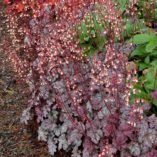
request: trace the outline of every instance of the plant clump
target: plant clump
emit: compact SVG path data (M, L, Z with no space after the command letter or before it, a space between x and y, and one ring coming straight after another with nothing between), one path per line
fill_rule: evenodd
M29 3L29 1L25 0L12 3L9 1L5 1L9 6L9 11L6 15L9 24L8 28L12 45L8 45L6 53L12 64L22 80L28 84L30 93L27 107L22 114L21 121L27 124L29 120L34 118L38 123L38 139L47 142L48 148L51 155L54 155L57 150L63 150L71 153L72 157L132 157L132 156L141 157L145 156L152 157L157 156L156 144L157 132L156 128L157 118L154 114L148 116L145 114L149 109L147 102L137 98L130 103L130 97L131 93L136 94L134 87L138 81L136 74L138 69L129 62L127 56L114 46L116 41L121 41L123 21L121 13L117 8L117 3L111 0L89 0L85 1L81 0L74 0L56 1L52 0L44 1L31 1L34 3ZM150 95L154 98L157 96L154 90Z

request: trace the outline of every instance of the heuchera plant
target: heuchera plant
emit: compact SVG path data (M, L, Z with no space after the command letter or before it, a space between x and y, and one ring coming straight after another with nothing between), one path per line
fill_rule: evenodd
M116 10L116 4L109 0L89 1L78 0L52 1L34 1L30 3L26 0L18 1L12 4L8 1L4 1L10 4L9 9L13 14L8 13L6 16L9 24L8 29L12 43L8 48L6 52L14 67L21 77L29 86L30 92L30 96L27 109L23 113L21 121L27 123L34 115L38 123L38 139L47 142L50 154L54 155L57 150L63 150L71 152L72 157L129 157L135 156L138 157L152 157L157 156L156 146L157 144L157 118L153 115L146 117L143 111L148 110L148 105L141 105L141 103L137 98L131 105L129 104L130 90L137 81L136 75L136 68L126 68L130 66L126 56L114 47L115 38L120 38L121 30L121 19L119 11ZM83 20L86 14L91 14L95 9L96 3L106 8L106 12L102 14L102 18L108 23L109 27L103 29L107 34L107 40L104 45L104 50L93 54L90 58L83 56L83 50L80 46L80 40L77 33L76 28ZM20 10L15 7L21 5ZM101 14L100 8L99 13Z

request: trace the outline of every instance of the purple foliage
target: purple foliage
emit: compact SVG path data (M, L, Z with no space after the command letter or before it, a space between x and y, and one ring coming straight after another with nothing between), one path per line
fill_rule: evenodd
M82 55L82 49L78 46L77 33L74 28L83 18L83 12L89 12L94 5L91 3L84 3L77 8L73 9L70 4L63 7L64 3L58 6L56 13L59 18L52 22L52 15L55 9L49 10L47 7L40 12L40 18L29 19L29 27L24 29L24 48L27 53L34 56L30 59L28 54L27 59L23 61L18 61L21 75L25 72L24 79L29 84L30 94L28 108L23 112L22 121L26 123L31 117L31 111L36 116L39 124L38 131L38 139L47 142L50 154L54 155L57 150L71 151L71 157L132 157L144 157L146 156L151 157L156 156L157 153L155 149L157 145L157 117L154 115L147 117L143 111L148 108L136 102L133 104L129 104L130 91L136 81L135 73L135 69L128 71L126 67L129 63L125 54L115 49L113 41L113 35L119 36L120 27L119 26L120 20L112 2L103 0L101 5L107 8L105 13L108 15L103 18L110 22L113 34L111 32L108 42L105 46L105 50L96 54L91 57L87 58ZM22 66L25 61L27 66ZM156 97L155 92L151 97ZM61 10L63 13L59 14Z

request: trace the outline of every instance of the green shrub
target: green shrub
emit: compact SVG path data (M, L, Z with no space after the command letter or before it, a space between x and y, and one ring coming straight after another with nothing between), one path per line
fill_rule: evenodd
M135 87L137 90L137 92L134 97L143 99L147 101L156 106L157 106L157 99L152 97L152 93L157 90L157 34L154 32L147 32L149 33L135 35L132 39L132 42L137 45L136 49L133 51L130 57L136 62L138 70L138 82L135 86Z

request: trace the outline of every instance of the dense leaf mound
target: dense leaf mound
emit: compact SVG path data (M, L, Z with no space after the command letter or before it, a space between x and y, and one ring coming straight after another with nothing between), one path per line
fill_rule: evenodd
M136 6L139 2L106 0L92 1L74 0L56 1L52 0L44 1L32 1L31 3L27 0L13 2L5 1L8 6L6 10L6 14L8 21L8 28L12 45L8 45L6 52L14 68L18 73L22 80L28 84L30 91L30 96L28 102L28 107L23 112L21 119L22 122L28 123L30 119L35 119L38 123L38 139L47 142L50 154L54 155L57 150L63 150L71 153L71 157L109 157L113 156L130 157L134 156L139 157L152 157L157 156L157 117L153 114L146 115L150 107L147 100L135 96L140 91L136 87L138 80L137 73L138 69L134 62L128 62L128 56L123 52L122 47L118 47L115 43L122 43L132 35L141 29L128 29L126 21L132 19L136 14ZM127 29L124 32L123 27Z

